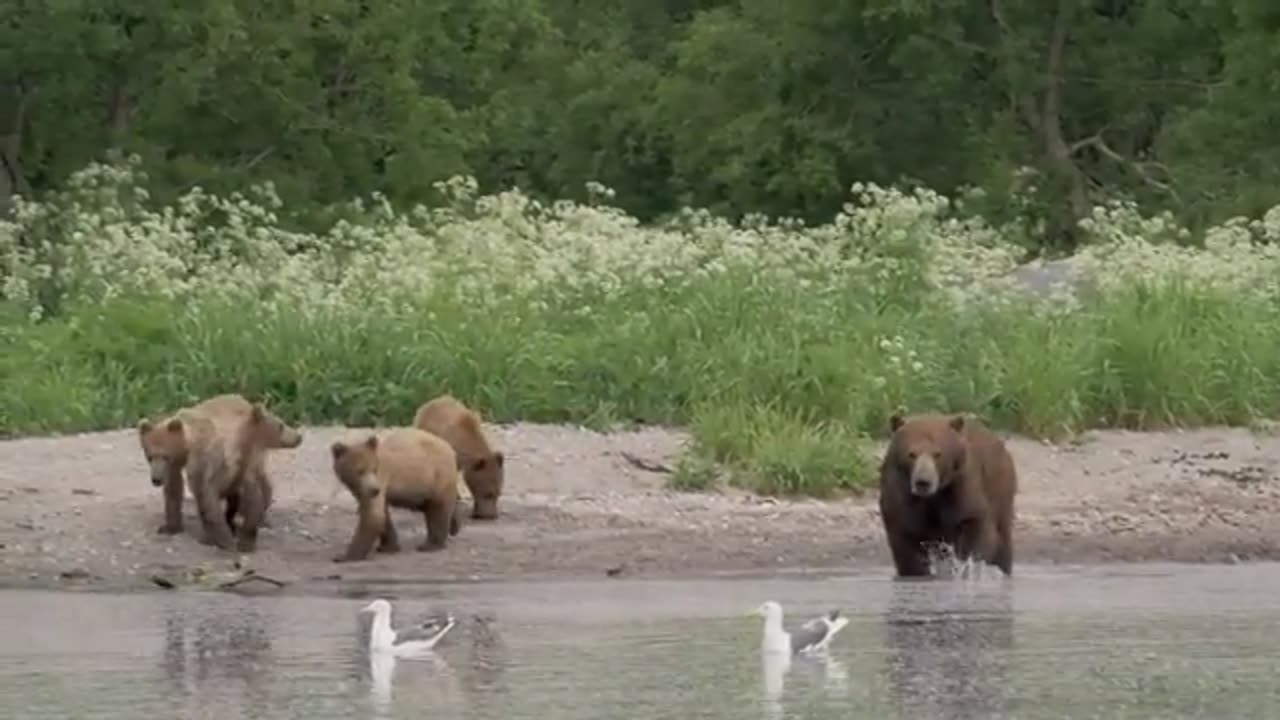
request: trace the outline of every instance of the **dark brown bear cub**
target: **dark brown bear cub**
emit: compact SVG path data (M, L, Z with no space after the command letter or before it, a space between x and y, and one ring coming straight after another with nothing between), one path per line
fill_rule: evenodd
M895 413L890 420L891 437L880 470L880 508L885 531L899 578L931 575L926 544L941 542L953 545L958 560L975 559L999 567L1007 577L1012 574L1013 552L1012 528L1017 479L1014 463L1003 441L976 418L954 415L930 414L907 417Z

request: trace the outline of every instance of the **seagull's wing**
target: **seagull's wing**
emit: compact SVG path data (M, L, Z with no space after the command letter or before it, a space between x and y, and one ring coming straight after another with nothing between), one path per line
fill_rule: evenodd
M811 619L798 631L792 634L791 640L793 652L800 652L824 644L848 623L848 619L841 617L839 610L833 610L825 616L821 616Z
M790 639L792 652L795 653L803 651L821 643L828 635L828 627L820 621L808 623L800 629L792 633Z
M396 631L396 635L393 645L399 646L411 643L425 643L428 647L432 647L456 624L450 619L441 626L434 625L410 627Z
M442 614L434 616L424 616L417 621L407 626L407 629L420 630L424 630L433 634L437 632L452 620L450 616Z

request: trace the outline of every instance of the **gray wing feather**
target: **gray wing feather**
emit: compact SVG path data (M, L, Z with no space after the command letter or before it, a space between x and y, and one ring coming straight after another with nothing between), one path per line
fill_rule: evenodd
M415 626L401 629L396 632L396 636L393 644L398 645L409 642L424 641L428 641L440 635L443 635L445 630L448 626L447 622L440 624L427 624L420 626Z
M809 623L797 631L791 634L791 645L793 653L817 644L825 638L828 632L828 626L819 620L819 621Z

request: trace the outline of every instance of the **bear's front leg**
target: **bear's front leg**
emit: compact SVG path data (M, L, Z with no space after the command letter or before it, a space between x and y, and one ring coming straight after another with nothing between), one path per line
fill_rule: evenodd
M389 516L388 517L379 541L378 551L384 553L397 553L401 550L398 536L394 524Z
M996 542L995 528L988 518L982 517L972 517L962 520L956 534L954 544L957 560L964 562L972 560L988 563L993 563L995 559L994 554Z
M897 575L904 578L921 577L930 577L932 573L928 555L918 538L908 532L897 523L892 521L888 516L884 516L884 528L886 533Z
M347 548L344 553L334 558L334 562L347 562L364 560L368 558L384 534L387 526L391 521L385 502L385 493L372 500L365 499L359 502L357 526Z
M157 531L161 534L173 535L181 533L184 528L182 509L184 497L185 481L181 470L170 470L163 487L164 512L165 519L163 524Z
M237 535L237 550L242 553L251 553L256 551L256 543L260 525L265 510L263 492L263 484L259 476L251 471L241 483L238 495L238 507L241 516L241 520Z

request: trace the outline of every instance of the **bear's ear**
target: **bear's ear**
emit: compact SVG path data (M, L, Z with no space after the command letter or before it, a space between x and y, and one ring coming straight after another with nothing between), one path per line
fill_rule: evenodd
M145 434L150 432L154 427L153 423L148 418L141 418L137 424L137 429L140 434Z
M963 430L966 420L964 414L957 414L950 419L949 424L953 430L958 432Z
M346 445L340 441L335 441L330 445L331 454L334 460L338 460L346 453L347 449Z
M503 468L505 459L504 454L500 451L495 451L492 456L493 460L498 468Z
M166 429L171 433L180 433L183 429L183 423L180 418L174 417L169 420L166 425Z
M265 407L259 402L254 402L251 407L250 420L256 424L262 422L266 415Z
M902 412L895 412L889 417L889 422L891 433L897 431L905 423Z
M364 443L367 448L372 451L377 449L379 442L378 438L376 434L370 434Z

